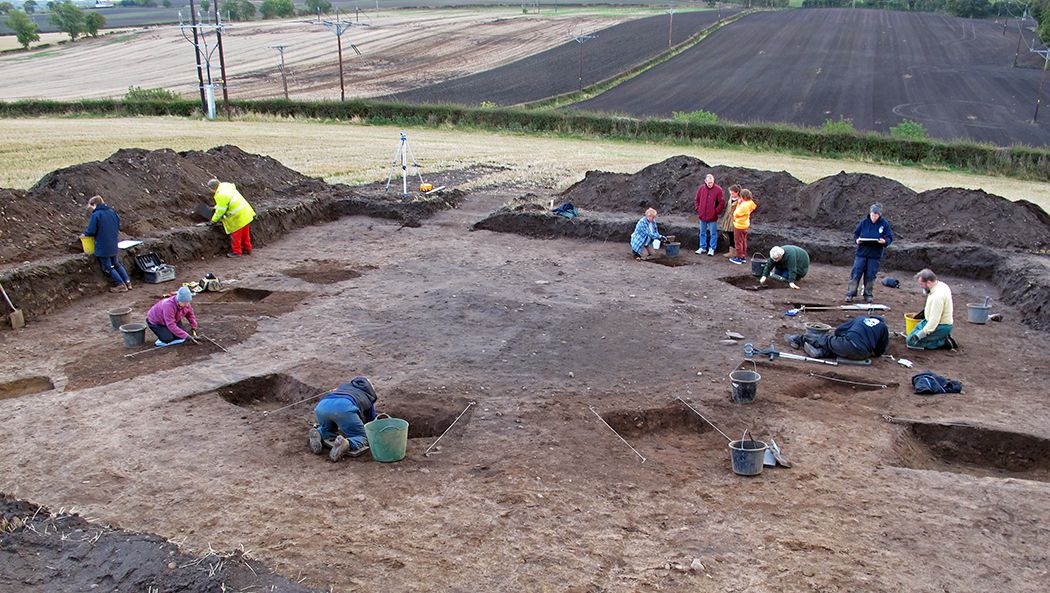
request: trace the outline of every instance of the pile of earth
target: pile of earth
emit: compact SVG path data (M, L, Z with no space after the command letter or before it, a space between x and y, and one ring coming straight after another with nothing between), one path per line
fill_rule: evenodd
M277 593L309 593L313 590L275 574L260 562L248 558L242 553L219 554L213 552L201 557L193 557L183 553L172 543L156 535L134 533L91 523L76 515L53 513L42 507L0 493L0 579L0 590L26 593L60 591L189 591L198 592L245 591L271 591Z
M122 221L122 238L143 238L157 235L161 231L186 226L204 220L194 212L200 206L213 204L206 182L213 177L233 182L256 210L284 198L304 198L316 193L353 194L344 186L330 186L321 180L305 176L269 157L247 153L234 146L223 146L204 151L177 152L170 150L121 149L105 160L60 169L48 174L27 191L0 188L0 264L36 259L79 250L77 237L86 226L89 214L85 209L86 202L93 195L99 194L120 214Z
M730 185L738 184L751 190L759 207L751 219L756 226L767 224L824 228L851 232L873 202L880 202L897 238L918 242L958 243L963 242L1033 251L1050 249L1050 216L1038 206L1025 200L1014 202L981 190L942 188L918 193L893 180L867 174L841 173L806 184L787 173L721 166L713 166L693 157L675 156L631 174L589 171L583 179L563 192L561 198L581 209L640 214L650 206L662 214L695 216L694 196L707 173L711 173L727 193Z

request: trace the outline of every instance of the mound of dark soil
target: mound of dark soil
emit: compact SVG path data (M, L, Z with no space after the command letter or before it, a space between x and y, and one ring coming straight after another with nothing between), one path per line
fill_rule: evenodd
M1013 202L980 190L945 188L918 193L893 180L867 174L841 173L806 184L786 173L709 165L692 157L676 156L645 168L634 175L591 171L579 182L563 192L561 197L582 209L640 214L650 206L662 214L694 216L694 194L707 173L712 173L724 189L735 183L752 190L759 207L751 219L757 227L767 224L823 228L851 232L874 202L880 202L897 238L919 242L968 243L1028 250L1043 250L1050 247L1050 216L1036 205L1026 201Z
M87 200L95 194L101 195L121 216L123 237L144 238L172 228L183 227L202 220L193 211L201 204L212 205L211 193L205 183L213 177L233 182L256 210L280 198L334 190L332 186L301 174L268 157L246 153L235 146L223 146L205 151L177 152L170 150L121 149L105 160L60 169L48 174L27 192L0 189L0 264L76 251L79 246L78 236L86 226L89 215L85 208Z
M211 553L198 559L184 554L173 544L156 535L134 533L91 523L76 515L57 513L2 494L0 507L0 590L25 592L80 591L191 591L195 592L246 591L270 591L288 593L307 593L311 590L275 574L262 564L239 553L221 554Z

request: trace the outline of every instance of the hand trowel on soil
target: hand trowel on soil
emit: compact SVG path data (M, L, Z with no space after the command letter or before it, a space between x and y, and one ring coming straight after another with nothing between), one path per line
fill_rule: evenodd
M790 468L792 464L788 458L784 455L774 440L770 439L768 446L764 454L763 465L769 467L773 467L778 464L786 468Z

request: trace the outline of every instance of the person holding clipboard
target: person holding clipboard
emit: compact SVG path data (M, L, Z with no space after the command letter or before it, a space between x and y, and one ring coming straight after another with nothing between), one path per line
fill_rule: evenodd
M871 303L873 299L872 291L885 249L893 242L892 225L882 217L883 205L876 202L870 206L868 216L861 220L854 231L854 238L857 248L854 262L846 295L845 302L853 302L858 292L858 285L863 282L863 295L865 303Z

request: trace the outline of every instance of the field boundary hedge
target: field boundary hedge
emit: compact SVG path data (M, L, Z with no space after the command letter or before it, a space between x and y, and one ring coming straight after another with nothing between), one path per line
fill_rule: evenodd
M254 114L324 120L351 121L379 125L434 127L457 127L520 133L550 134L670 144L700 144L723 147L746 147L751 149L852 160L960 169L982 174L1009 176L1022 179L1050 181L1050 150L1020 146L1004 148L968 142L946 142L927 139L915 140L896 138L872 132L836 133L779 124L755 125L673 121L519 109L473 108L445 105L415 105L354 100L343 102L320 101L309 102L274 100L233 100L230 105L237 116ZM163 116L200 117L199 101L191 100L129 102L111 99L93 99L64 102L41 100L0 102L0 118L52 116Z

